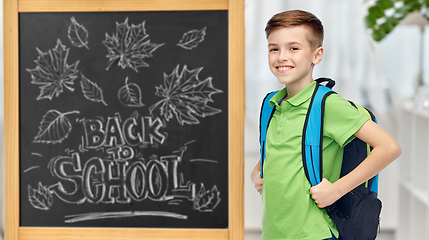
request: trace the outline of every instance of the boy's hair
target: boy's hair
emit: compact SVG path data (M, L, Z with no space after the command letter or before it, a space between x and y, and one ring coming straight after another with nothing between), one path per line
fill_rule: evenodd
M316 16L311 13L305 11L299 10L291 10L289 11L282 12L275 15L268 21L265 30L267 39L272 31L280 27L303 26L307 28L310 32L310 36L306 37L309 42L312 49L322 46L323 42L324 35L324 31L322 23Z

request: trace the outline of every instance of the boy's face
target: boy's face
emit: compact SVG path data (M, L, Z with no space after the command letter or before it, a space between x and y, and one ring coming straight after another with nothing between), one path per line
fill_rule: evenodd
M293 84L298 85L306 85L312 82L312 72L313 66L321 61L323 54L323 47L312 49L306 37L310 32L304 26L295 26L293 27L281 27L272 31L268 37L268 55L269 65L272 72L277 78L280 83L289 85Z

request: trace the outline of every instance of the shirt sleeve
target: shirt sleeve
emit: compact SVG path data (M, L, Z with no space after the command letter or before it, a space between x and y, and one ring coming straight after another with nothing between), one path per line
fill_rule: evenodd
M339 146L343 147L352 140L354 139L354 135L364 124L364 123L370 119L364 114L360 112L354 107L346 100L337 94L332 94L326 98L324 116L324 135L332 139L337 142Z

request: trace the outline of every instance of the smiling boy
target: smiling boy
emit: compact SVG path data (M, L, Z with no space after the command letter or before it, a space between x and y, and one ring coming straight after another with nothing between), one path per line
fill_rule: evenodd
M400 155L401 149L393 137L354 108L344 99L337 94L332 94L326 98L323 137L323 160L324 178L319 185L312 187L306 177L304 171L301 148L303 127L311 97L316 85L312 77L313 68L323 59L323 25L317 17L310 13L298 9L275 14L268 22L265 30L268 42L268 60L271 71L285 87L271 98L270 103L276 109L269 125L265 149L266 156L262 170L264 179L260 177L260 161L254 168L251 175L252 182L263 199L262 240L288 240L295 239L308 240L337 239L339 234L334 222L330 219L325 208L333 203L348 192L377 174ZM356 137L371 145L373 149L366 159L353 171L339 179L344 145Z

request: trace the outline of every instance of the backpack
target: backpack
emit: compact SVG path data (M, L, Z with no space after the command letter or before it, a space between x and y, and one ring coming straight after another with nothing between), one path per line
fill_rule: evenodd
M372 240L376 238L379 225L379 215L381 211L381 201L377 198L378 190L378 173L376 176L352 190L334 203L326 208L329 216L335 223L340 234L340 239L345 240ZM336 94L331 88L336 84L333 80L325 78L320 78L315 80L316 86L312 96L303 129L302 140L302 153L303 165L306 176L313 187L323 180L323 168L322 149L324 108L326 98L331 94ZM357 137L344 147L343 160L341 170L340 178L347 174L362 162L373 148L358 138ZM265 155L266 136L269 123L276 108L270 106L269 101L278 91L267 94L262 103L259 128L260 132L261 178L263 178L263 166ZM375 122L377 122L375 116L367 109L349 101L352 106L369 117ZM327 82L325 86L320 83Z

